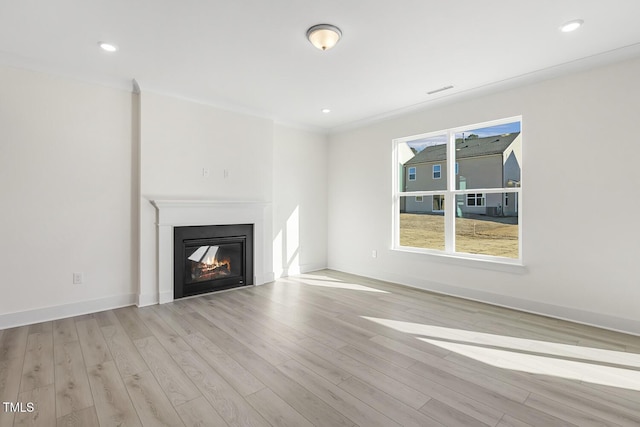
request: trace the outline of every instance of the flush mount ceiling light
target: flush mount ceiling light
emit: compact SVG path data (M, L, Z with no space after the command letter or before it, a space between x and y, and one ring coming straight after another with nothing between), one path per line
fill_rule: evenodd
M327 114L331 112L331 110L327 108L325 108L321 110L322 113Z
M580 19L576 19L576 20L569 21L560 26L560 30L563 32L571 32L576 30L581 27L584 23L584 21Z
M115 45L114 44L102 41L101 41L97 43L101 49L107 52L116 52L118 49L119 48Z
M306 35L310 42L319 49L324 51L330 49L335 46L342 36L342 32L338 27L328 24L319 24L308 29Z

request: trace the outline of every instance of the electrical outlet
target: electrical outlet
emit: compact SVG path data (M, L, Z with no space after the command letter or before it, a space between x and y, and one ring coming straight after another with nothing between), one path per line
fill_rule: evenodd
M223 174L223 176L225 179L229 177L229 171L228 169L224 169Z
M372 255L371 253L372 258L377 258L377 250L372 250Z
M83 284L83 273L81 272L74 272L73 275L73 284Z
M209 177L210 173L210 172L209 168L204 167L203 169L202 167L202 176L206 178L207 177Z

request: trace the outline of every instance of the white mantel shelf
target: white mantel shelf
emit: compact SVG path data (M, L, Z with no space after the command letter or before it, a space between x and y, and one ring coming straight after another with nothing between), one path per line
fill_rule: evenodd
M271 203L258 201L198 200L180 200L158 199L149 201L157 210L158 250L158 295L160 304L173 301L173 290L174 270L173 266L174 234L174 227L187 226L249 224L254 224L254 284L258 285L273 281L272 260L271 224L272 220Z
M252 201L230 200L210 200L196 199L192 200L174 199L166 199L164 200L151 200L151 203L158 208L175 207L195 207L218 206L230 206L234 205L243 206L252 205L269 206L270 202Z

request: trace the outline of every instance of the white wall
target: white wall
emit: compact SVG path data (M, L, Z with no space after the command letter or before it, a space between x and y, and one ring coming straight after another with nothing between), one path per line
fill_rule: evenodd
M640 200L634 196L635 170L640 149L632 129L640 111L639 59L499 93L410 114L329 137L328 154L324 136L275 125L270 120L229 112L178 99L147 93L142 95L139 198L135 116L131 93L33 72L0 66L0 195L2 199L0 253L0 328L129 304L138 292L133 245L140 227L140 291L152 301L156 290L155 237L155 211L146 198L198 198L247 199L273 202L274 269L280 274L328 267L486 301L639 333L640 267L637 258L640 222L634 219ZM448 262L437 258L391 251L391 138L522 114L523 120L524 272L499 271ZM85 285L72 285L72 272L84 272ZM202 167L209 167L210 177L202 177ZM371 258L371 249L378 249L378 259ZM328 226L328 247L323 236ZM36 264L42 275L33 273Z
M0 328L97 311L138 302L144 305L158 301L155 211L149 199L200 199L258 201L271 203L276 213L265 231L269 237L286 236L277 253L285 255L297 244L294 258L277 257L279 274L311 270L326 267L327 142L323 135L273 125L273 120L230 112L193 102L147 92L140 95L34 72L0 66L0 195L3 207L0 211L0 284L3 292L0 302ZM84 272L84 285L72 285L73 272ZM270 241L266 262L273 265ZM206 178L201 172L204 167L210 172Z
M273 216L274 220L273 235L273 248L274 270L276 278L325 268L327 261L327 157L328 149L326 136L311 132L293 129L277 124L274 131L273 170Z
M273 124L271 120L226 111L202 104L147 92L143 90L141 96L140 233L140 305L155 304L158 300L156 237L156 211L149 201L155 199L180 199L233 200L271 202L273 174ZM209 170L209 176L203 176L203 167ZM272 235L269 223L268 236ZM229 173L225 179L224 170Z
M0 329L6 326L33 322L132 303L135 290L132 284L131 235L134 230L131 207L132 183L132 160L131 93L7 67L0 67L0 198L2 205L0 212L0 283L2 290L0 301ZM75 286L72 282L73 272L84 272L84 284Z
M141 189L143 195L179 196L183 198L222 198L236 200L248 199L266 201L271 199L273 122L267 119L231 112L194 102L142 91L141 100L141 130L142 134L141 167ZM202 168L209 168L209 177L202 177ZM224 169L228 170L228 177L224 178Z
M330 136L329 155L329 230L328 263L331 268L433 290L640 334L640 264L638 256L640 198L636 197L637 165L640 149L634 126L640 114L640 60L636 59L503 92L440 106ZM391 139L400 137L507 117L523 115L523 255L526 268L522 271L480 268L472 263L460 263L437 257L391 251ZM378 259L371 258L371 249L378 249Z

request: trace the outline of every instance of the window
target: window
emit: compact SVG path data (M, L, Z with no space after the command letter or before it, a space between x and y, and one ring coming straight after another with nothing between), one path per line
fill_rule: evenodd
M445 202L444 195L434 195L432 199L433 200L432 209L433 212L443 212L445 208Z
M416 168L414 167L410 167L408 170L408 177L409 181L415 181L416 179Z
M473 259L499 261L509 263L521 263L522 231L520 197L522 190L521 166L522 162L522 144L521 117L511 118L395 139L393 152L395 165L393 190L394 213L393 218L394 224L393 249L442 254ZM432 180L415 181L418 172L428 174L431 168ZM427 208L415 206L414 202L423 201ZM408 182L399 182L397 177L408 176ZM401 157L399 153L410 153L408 157ZM462 160L463 168L458 165Z
M467 206L475 206L480 207L485 206L485 195L481 193L474 193L470 194L467 194Z
M432 173L433 179L441 179L441 165L439 164L437 164L432 166Z

